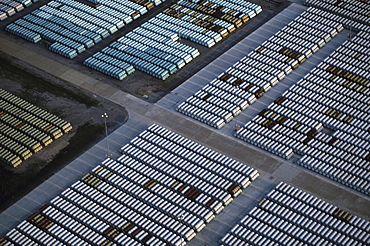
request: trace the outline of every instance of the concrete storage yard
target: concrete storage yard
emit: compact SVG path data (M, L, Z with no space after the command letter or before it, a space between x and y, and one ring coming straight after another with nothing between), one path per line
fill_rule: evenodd
M187 244L192 245L216 245L237 242L236 235L251 235L256 232L263 236L265 231L254 228L248 217L252 217L262 223L260 210L271 211L282 205L279 212L288 209L306 217L334 229L333 224L328 225L316 218L314 212L304 214L308 211L317 211L331 215L342 222L335 225L343 228L356 227L352 232L357 234L350 239L339 235L308 230L294 237L296 243L308 242L340 244L340 239L365 245L370 243L370 213L368 209L370 205L369 193L358 191L297 164L302 156L296 153L288 160L278 157L276 152L270 153L235 137L235 129L243 126L311 71L348 40L349 35L356 35L359 31L346 28L254 103L219 130L176 111L179 105L236 62L263 43L308 8L301 1L285 2L251 1L262 6L262 12L212 48L207 48L184 39L180 41L198 49L201 54L190 63L164 81L152 77L140 71L136 71L121 82L91 69L81 64L84 60L170 5L170 0L156 7L139 19L133 22L72 60L55 54L46 48L47 42L33 44L4 31L4 27L19 17L27 14L48 2L42 0L1 22L0 49L4 61L9 61L46 81L55 87L54 91L62 91L62 96L43 91L41 86L30 89L24 79L10 74L7 65L0 64L0 68L7 70L1 78L1 87L21 97L33 99L33 103L46 108L70 122L81 126L90 121L97 129L99 140L91 139L87 146L82 139L69 138L64 141L76 141L81 151L87 150L66 163L58 164L60 168L40 170L37 174L43 178L33 183L34 187L25 190L22 197L0 214L0 239L13 229L12 233L25 230L28 224L36 224L36 219L30 219L14 230L15 227L35 213L44 214L44 204L50 204L57 209L60 204L55 198L74 183L95 182L94 178L85 182L87 178L99 177L91 172L106 159L107 154L115 161L122 155L121 148L135 138L153 124L159 125L188 139L247 165L259 172L259 177L233 199L231 203L208 224ZM181 218L174 216L177 237L171 239L179 245L183 243L185 223ZM282 188L280 181L310 194L306 200L300 200L294 189ZM108 112L109 138L105 140L101 116L103 112ZM286 239L276 236L263 239L253 236L255 240L284 243ZM44 157L44 167L53 162L52 157ZM63 146L49 151L52 156L63 150ZM369 111L365 108L359 108L365 112L365 122L368 122ZM323 132L328 135L333 134L333 130L324 128ZM31 168L35 163L29 162L23 169ZM369 170L364 167L366 179L369 180ZM46 97L54 103L42 104ZM369 42L363 44L367 49L366 53L368 58ZM368 146L369 132L363 142ZM313 239L311 233L325 239ZM101 175L97 187L106 177ZM362 155L366 157L369 152L367 147ZM292 205L294 199L295 204L304 204L298 208ZM343 229L345 235L350 235L349 229ZM187 170L195 175L198 169ZM365 59L361 66L369 66ZM23 174L21 169L13 175ZM235 226L244 228L236 232ZM362 103L369 105L368 98ZM327 202L318 204L318 199ZM107 153L107 142L111 151ZM158 219L151 218L156 224ZM296 228L291 226L290 233ZM362 75L369 80L369 75ZM77 95L84 95L81 100ZM166 211L169 216L172 212ZM285 230L275 226L279 230ZM190 232L188 239L192 237Z

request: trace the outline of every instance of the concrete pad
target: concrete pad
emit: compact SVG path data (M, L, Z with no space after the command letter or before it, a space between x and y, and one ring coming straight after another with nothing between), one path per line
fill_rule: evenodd
M222 68L223 71L225 67L228 67L234 65L231 63L229 63L225 61L220 59L216 59L212 64L214 64L214 65Z
M123 126L118 129L121 129L117 132L118 133L116 134L121 136L121 144L122 144L128 141L137 136L137 133L128 128L124 128Z
M189 82L199 86L200 87L202 87L208 83L209 83L209 79L203 78L205 77L198 76L198 74L192 77L187 81L185 83L187 84L183 84L178 87L182 88L186 88L188 83L189 83Z
M9 225L9 227L5 227L4 225L0 224L0 235L4 235L4 237L6 233L7 234L10 230L14 228L14 226ZM0 221L2 219L1 215L0 217Z
M202 230L201 235L202 233L202 236L198 236L199 234L197 236L194 240L194 246L214 245L219 245L219 240L221 237L221 235L217 233L213 230L208 229L208 225L206 228ZM189 245L193 245L193 240L188 243ZM226 225L221 224L220 227L221 228L222 228ZM219 221L212 221L212 223L216 223Z
M122 143L122 141L125 137L123 135L119 134L113 134L109 135L109 146L110 148L114 148L116 146L120 146ZM106 149L106 144L104 146Z
M266 23L259 29L266 31L266 35L268 32L269 37L273 36L276 33L282 29L288 23L284 23L275 21L270 21Z
M56 196L64 190L60 187L51 182L49 181L51 180L47 180L39 186L39 189L42 189L48 196L52 197Z
M68 165L68 169L77 171L79 173L82 175L83 175L88 172L92 169L92 165L89 164L97 163L96 158L93 156L84 156L84 159L80 158L77 159ZM103 157L104 159L104 154L102 154L100 155L101 159Z
M36 187L33 191L26 195L27 198L37 203L41 206L43 205L52 199L54 197L49 196L48 194L37 188Z
M191 243L192 246L203 246L208 245L206 246L210 245L206 243L208 242L201 239L203 238L196 237L192 239L191 242L188 243Z
M174 97L174 98L169 97L165 98L163 98L157 102L157 105L162 107L170 109L175 110L174 103L175 105L175 101L174 100L178 99L179 101L184 100L186 99L181 97L175 96Z
M67 177L59 175L57 172L56 174L49 178L48 181L48 182L53 184L54 185L58 187L62 190L63 190L69 187L69 183L72 181L67 178Z
M241 52L239 52L241 51L237 49L233 47L234 48L229 49L226 53L228 55L232 57L235 57L237 59L234 63L237 61L239 61L243 56L244 58L245 54Z
M79 173L74 170L70 168L69 169L67 165L66 167L59 171L59 175L63 175L67 177L73 182L77 180L82 177L82 173Z
M248 46L252 49L254 49L260 45L261 45L261 43L255 40L250 37L251 35L241 41L241 43L242 43L247 46Z
M260 45L270 37L271 36L266 35L268 36L264 36L267 34L265 33L261 33L263 32L259 33L262 35L255 34L250 38L254 40L254 41Z
M273 22L274 24L276 21L276 25L281 25L277 23L281 22L279 23L285 23L284 27L286 25L294 19L292 16L288 16L282 13L274 17L274 19L268 22L273 24L270 25L274 25Z
M5 212L5 213L9 215L9 217L15 220L19 220L16 218L20 215L22 217L27 216L29 212L25 210L18 206L12 206L8 208Z
M220 59L228 63L234 64L236 62L240 59L238 54L236 50L233 55L228 52L227 52L220 57L219 59Z
M287 15L292 14L296 14L298 15L307 9L309 8L307 7L299 4L293 3L288 7L290 8L285 8L281 13L281 14L285 14Z
M236 198L235 197L234 203L240 208L239 210L229 209L233 211L238 215L234 216L237 218L243 219L242 218L249 213L251 207L252 209L259 201L256 200L256 199L249 195L250 191L247 189L243 191L243 193Z
M266 28L271 28L271 30L275 30L275 32L279 31L281 29L289 23L288 21L288 23L284 21L279 20L278 16L280 15L278 15L276 16L267 22L261 27Z
M34 212L39 208L40 204L38 202L34 202L36 201L30 199L26 196L23 197L23 198L16 202L16 205L23 208L23 209L27 211L28 215L29 215Z
M253 38L260 37L262 37L264 40L261 40L261 44L265 39L266 40L273 36L276 32L277 31L271 30L270 31L269 27L266 28L262 27L258 29L253 33ZM273 28L276 29L278 28ZM257 40L259 40L258 38Z
M253 48L248 45L247 45L243 43L240 42L234 46L233 49L241 52L241 56L242 54L243 56L249 53L249 52L253 50Z
M200 86L196 84L190 83L189 82L186 86L186 90L187 89L192 92L193 92L193 94L199 90L203 88L203 86ZM210 79L211 80L207 80L208 82L206 83L208 83L212 80Z
M203 69L203 71L202 69L199 73L198 71L198 76L210 81L211 80L215 78L218 74L213 73L212 71L208 71Z
M293 179L294 179L300 174L302 170L292 165L284 164L282 165L272 173L273 176L277 176L278 177L282 180L287 183L291 183Z
M0 222L1 220L0 227L0 235L4 235L10 231L13 228L21 222L21 220L11 216L8 213L4 212L0 214Z
M254 115L253 116L248 114L248 115L246 114L244 114L239 117L238 118L236 122L236 125L241 126L245 125L247 122L253 119ZM260 111L255 111L255 116L258 112Z
M224 69L222 67L216 66L212 63L210 65L203 69L214 75L214 78L218 76L218 74L222 72Z

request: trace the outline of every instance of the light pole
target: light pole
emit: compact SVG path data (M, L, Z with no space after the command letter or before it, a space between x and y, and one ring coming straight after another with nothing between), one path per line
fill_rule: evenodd
M183 222L185 215L186 214L182 214L178 216L179 221L182 222ZM180 229L180 239L181 237L180 241L180 245L182 246L183 244L183 238L181 232L181 227Z
M105 130L106 136L107 152L107 158L111 158L109 147L108 133L107 128L106 120L108 117L107 113L104 113L102 116L103 119L104 117Z

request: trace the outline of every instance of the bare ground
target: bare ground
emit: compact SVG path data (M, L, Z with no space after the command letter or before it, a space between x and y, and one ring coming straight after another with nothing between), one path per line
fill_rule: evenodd
M46 110L71 123L74 129L69 133L64 135L42 150L34 155L29 159L23 162L21 166L17 168L13 168L4 163L0 163L0 211L4 209L10 205L20 197L64 166L85 150L104 137L104 124L101 115L106 112L109 116L107 123L109 133L126 122L128 116L127 112L124 108L106 100L74 87L57 78L38 70L31 66L9 57L4 54L0 54L0 87L32 103L37 106Z

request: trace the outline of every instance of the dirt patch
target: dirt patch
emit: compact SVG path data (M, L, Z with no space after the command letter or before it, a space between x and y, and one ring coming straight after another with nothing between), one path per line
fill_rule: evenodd
M0 52L0 80L1 88L6 90L51 113L71 123L74 129L69 133L64 135L42 150L34 155L29 159L23 162L21 166L17 168L13 168L4 163L0 163L0 211L5 209L14 202L67 164L94 144L105 136L104 129L104 123L101 116L104 112L110 116L107 122L108 132L111 132L126 122L128 116L127 112L124 108L97 96L91 95L87 92L75 87L64 81L36 69L28 64L23 63Z

